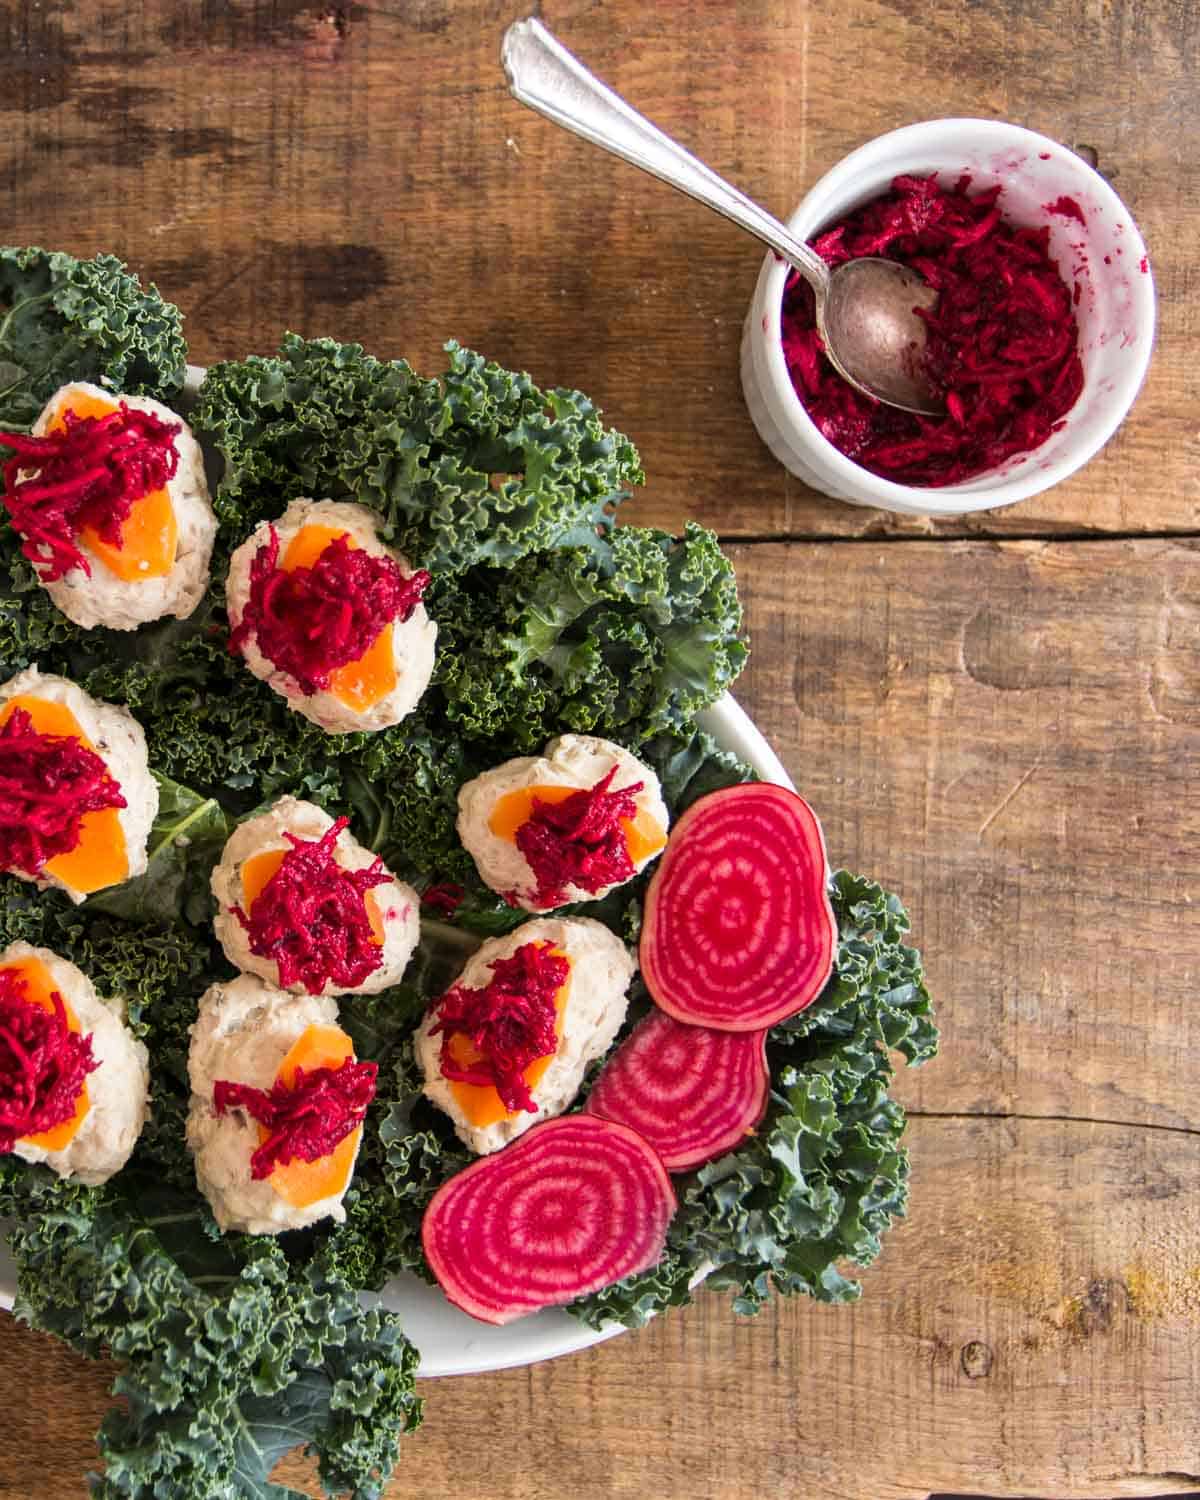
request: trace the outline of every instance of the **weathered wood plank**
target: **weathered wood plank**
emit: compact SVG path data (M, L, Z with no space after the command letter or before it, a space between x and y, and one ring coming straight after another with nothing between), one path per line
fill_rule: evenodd
M1194 857L1200 819L1191 789L1200 759L1200 606L1196 543L1143 542L866 544L734 548L747 605L753 651L740 693L823 818L832 859L890 883L910 905L945 1029L945 1056L904 1082L904 1097L918 1107L955 1112L1052 1115L1198 1128L1193 1075L1200 1035L1195 1004L1199 928Z
M509 99L498 66L499 36L516 11L493 0L318 5L309 0L196 7L163 0L132 8L98 0L77 9L14 3L0 9L0 37L10 64L0 185L8 238L122 253L182 304L200 362L269 349L285 327L352 338L432 372L450 335L551 382L581 385L640 443L651 482L635 504L639 519L676 529L688 515L740 536L848 535L927 528L815 497L770 459L745 414L736 368L740 326L762 257L743 233L623 164L571 138ZM1191 104L1200 22L1192 6L1068 0L1052 13L1018 0L998 8L951 0L932 14L913 0L856 0L829 14L783 0L651 7L563 0L546 18L604 77L766 204L783 213L847 150L887 128L936 115L1002 115L1094 152L1148 234L1162 298L1162 332L1151 378L1131 421L1101 458L1049 496L963 523L937 523L936 533L1189 530L1200 512L1193 384L1197 333L1188 257L1199 224L1200 170ZM1087 56L1090 89L1078 89L1078 57Z

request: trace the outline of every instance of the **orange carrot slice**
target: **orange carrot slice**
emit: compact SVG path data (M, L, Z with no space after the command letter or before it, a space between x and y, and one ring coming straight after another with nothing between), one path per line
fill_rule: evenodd
M80 893L88 894L127 880L129 872L128 851L117 808L106 808L84 814L81 820L80 837L75 848L46 862L45 871ZM96 749L83 733L73 713L64 704L25 694L9 699L0 712L1 726L18 707L29 713L35 731L42 734L74 737L90 750Z
M330 1153L311 1163L297 1158L275 1168L269 1179L274 1190L293 1207L302 1208L340 1193L349 1181L362 1131L360 1126L346 1136ZM277 1080L294 1087L298 1067L310 1073L320 1068L335 1069L354 1055L353 1043L347 1034L335 1025L309 1025L284 1058L277 1072ZM260 1143L268 1138L271 1131L259 1125Z
M0 968L21 974L25 981L25 998L50 1014L54 1011L52 995L59 987L54 983L46 966L41 960L30 957L3 964ZM51 1152L62 1151L76 1135L90 1107L90 1098L85 1080L76 1099L75 1115L49 1130L32 1134L21 1138L23 1142ZM62 996L68 1028L72 1032L79 1033L81 1029L78 1019L69 1002Z
M559 804L582 788L546 784L513 790L498 799L489 816L489 828L498 837L515 844L518 830L532 816L534 798L549 804ZM620 822L625 834L627 851L632 862L636 865L664 847L667 841L666 831L655 817L640 808L635 819L621 818Z
M381 630L367 650L356 660L336 669L330 674L329 691L342 703L357 712L364 712L394 691L398 681L394 656L393 626L389 623ZM330 544L345 535L349 549L355 550L358 544L352 534L340 529L314 523L302 527L291 540L280 563L281 571L289 572L304 567L311 568Z
M86 525L80 528L80 537L105 568L122 581L134 581L165 576L170 573L177 555L178 527L174 509L167 489L161 488L149 492L135 503L121 527L121 543L119 547L103 539L95 528ZM118 410L119 402L76 393L60 406L50 424L51 431L64 429L67 410L80 418L99 418Z
M279 564L281 571L289 572L304 568L311 568L327 548L335 541L345 535L350 550L356 550L358 544L353 536L342 529L314 523L302 526L289 543Z
M485 1128L512 1117L515 1112L507 1110L495 1086L449 1081L451 1090L470 1124L480 1128ZM461 1066L470 1066L481 1060L482 1055L462 1033L455 1033L448 1040L448 1050L453 1061ZM544 1076L556 1054L551 1053L536 1059L521 1072L531 1092ZM555 1035L561 1039L563 1021L571 980L570 975L555 995L556 1018ZM570 958L559 949L554 949L555 956Z

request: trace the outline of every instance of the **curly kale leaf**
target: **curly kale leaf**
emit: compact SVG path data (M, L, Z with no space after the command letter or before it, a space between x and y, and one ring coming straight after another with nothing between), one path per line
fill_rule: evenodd
M326 1491L377 1500L396 1461L401 1433L418 1425L421 1406L413 1391L417 1356L390 1313L362 1307L356 1290L331 1270L320 1250L302 1263L291 1263L280 1241L265 1236L214 1241L197 1213L195 1193L179 1194L133 1167L101 1189L81 1188L38 1168L15 1173L7 1163L0 1168L0 1206L15 1215L10 1240L18 1268L17 1314L94 1357L107 1347L120 1368L113 1390L129 1404L108 1413L99 1438L107 1474L92 1481L92 1493L107 1500L186 1494L196 1500L235 1500L288 1493L268 1485L276 1458L302 1440L317 1451Z
M732 752L720 748L709 733L699 730L662 733L638 746L636 754L655 771L659 779L663 797L674 821L698 798L717 790L757 779L755 771Z
M690 523L681 539L643 528L622 527L581 545L522 560L505 574L437 580L428 602L441 630L436 682L445 698L448 718L461 734L474 738L500 738L528 751L563 731L602 734L634 744L662 732L690 730L696 714L713 703L741 671L747 651L739 636L741 613L732 568L712 533Z
M659 1309L687 1300L687 1282L702 1269L708 1269L707 1286L732 1290L736 1311L753 1314L774 1293L838 1302L856 1299L861 1287L838 1267L841 1262L866 1267L879 1253L881 1235L907 1205L908 1159L900 1144L906 1120L901 1106L888 1096L894 1050L916 1065L935 1055L937 1038L918 951L903 944L909 921L897 898L870 881L841 871L833 878L832 895L840 936L834 972L821 998L793 1020L773 1030L767 1043L772 1089L767 1115L749 1144L678 1180L680 1208L669 1230L667 1255L658 1267L575 1303L570 1310L593 1328L615 1320L635 1327Z
M899 1053L916 1066L935 1057L939 1039L919 950L905 944L911 922L899 898L867 878L840 871L833 878L832 898L839 929L839 946L833 977L816 1003L776 1028L772 1038L793 1047L806 1037L814 1047L850 1040L860 1035L867 1024L875 1026L881 1046Z
M511 372L450 341L448 370L438 379L422 379L403 361L380 362L357 345L287 334L277 357L221 363L208 370L192 420L226 458L216 506L236 541L296 496L352 499L381 513L384 531L409 557L438 573L452 573L483 563L505 566L532 552L560 544L572 532L611 525L611 513L641 476L637 452L624 436L604 427L593 404L577 390L540 390L527 375Z
M117 258L104 253L88 261L35 247L0 247L0 428L28 430L53 391L71 380L91 381L126 394L146 394L168 401L183 387L187 352L178 308L162 300L153 284L144 289Z

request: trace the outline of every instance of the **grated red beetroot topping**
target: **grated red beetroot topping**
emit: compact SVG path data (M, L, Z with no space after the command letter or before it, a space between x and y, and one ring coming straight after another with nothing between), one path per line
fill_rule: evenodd
M618 768L614 766L600 781L554 804L534 797L532 814L517 830L516 843L539 881L534 900L543 908L562 904L566 899L565 887L572 886L594 893L607 886L623 883L635 873L620 820L637 817L636 794L642 790L643 782L614 791L608 790Z
M30 876L39 876L48 860L73 850L79 842L83 815L100 809L124 807L128 804L102 758L75 737L39 733L26 709L16 707L0 729L0 869L19 871Z
M971 196L967 175L947 190L933 177L898 176L890 192L867 203L813 241L813 246L832 267L862 256L881 255L914 267L940 295L934 308L922 314L928 325L926 369L947 403L945 415L925 419L873 401L840 378L826 359L815 325L811 290L796 271L787 278L782 307L782 346L794 388L820 431L835 447L866 469L898 483L928 487L959 483L1040 446L1059 426L1083 389L1073 297L1048 254L1049 227L1016 229L1000 217L999 186Z
M72 1118L87 1075L99 1066L93 1055L91 1035L70 1030L62 995L57 991L52 992L53 1013L27 998L28 978L18 969L0 969L0 1155L12 1152L18 1140L53 1129Z
M455 985L435 1003L438 1019L430 1034L443 1036L440 1058L442 1075L452 1081L495 1087L507 1111L538 1111L522 1072L534 1061L557 1051L555 996L570 975L570 963L547 942L527 942L511 956L491 963L492 978L482 989ZM471 1065L455 1061L449 1046L454 1035L464 1035L482 1057Z
M279 566L279 537L273 525L268 540L258 549L251 566L250 593L243 614L229 637L229 651L239 655L252 635L262 656L295 679L306 696L327 688L333 671L363 657L385 626L395 620L406 621L414 611L431 579L423 569L406 576L394 559L351 546L347 536L342 535L325 548L313 566L284 571Z
M350 820L342 816L317 840L307 840L286 831L284 836L293 846L252 904L249 916L237 905L231 909L249 935L251 953L273 960L278 966L280 987L287 988L299 981L310 994L319 994L328 980L343 989L354 989L382 965L382 946L376 941L365 899L368 891L393 879L378 857L370 866L356 870L345 869L335 858L336 841Z
M4 502L16 531L23 537L21 552L38 570L43 582L54 582L74 567L91 576L91 567L75 541L84 525L93 528L106 543L121 548L123 524L137 501L165 486L176 473L179 456L173 440L183 424L165 422L156 415L121 403L116 411L100 417L79 417L67 409L63 427L40 437L0 432L0 444L15 453L3 466Z
M269 1091L220 1079L214 1084L213 1105L219 1115L232 1108L241 1108L271 1132L251 1157L251 1175L254 1180L267 1179L276 1168L298 1158L311 1163L331 1153L345 1137L362 1124L376 1090L377 1064L348 1058L336 1068L322 1067L309 1072L298 1066L292 1087L277 1078Z

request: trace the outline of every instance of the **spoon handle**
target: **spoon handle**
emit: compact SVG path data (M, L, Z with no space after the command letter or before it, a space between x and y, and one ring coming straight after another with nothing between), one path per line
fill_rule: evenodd
M821 299L827 292L830 274L823 260L783 225L641 115L585 68L535 17L511 24L503 39L501 58L514 97L563 127L633 164L718 212L773 248L804 275Z

